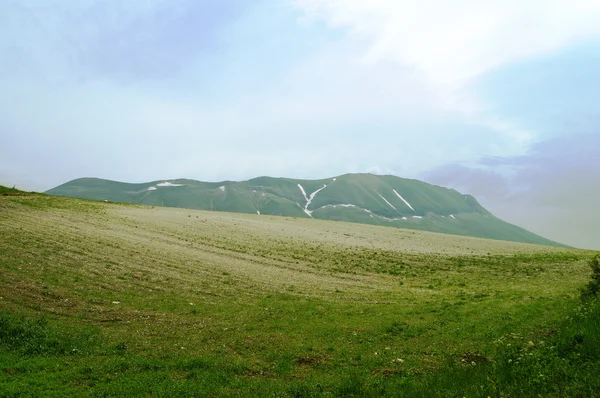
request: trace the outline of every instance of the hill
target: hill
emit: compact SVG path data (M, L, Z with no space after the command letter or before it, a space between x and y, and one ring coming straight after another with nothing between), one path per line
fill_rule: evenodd
M556 243L498 219L480 205L474 197L462 194L454 190L432 185L416 180L368 174L348 174L321 180L304 180L264 177L238 182L227 181L211 183L181 179L132 184L93 178L84 178L74 180L45 192L52 195L127 203L209 210L321 219L390 226L452 234L530 243L556 245Z
M5 187L7 186L0 185L0 195L4 196L15 195L20 195L31 194L33 193L28 193L15 188Z
M579 308L578 291L589 279L588 261L593 253L579 250L322 220L117 204L42 195L23 194L0 196L0 386L1 396L272 396L283 397L578 396L593 396L600 388L599 307Z

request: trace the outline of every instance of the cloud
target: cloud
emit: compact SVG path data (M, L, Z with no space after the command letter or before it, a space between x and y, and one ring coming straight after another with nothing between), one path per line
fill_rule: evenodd
M105 78L125 82L173 77L188 63L201 55L219 51L222 27L242 13L245 2L237 0L217 1L206 0L169 2L164 0L136 1L131 0L113 1L86 0L75 2L62 0L49 3L36 1L10 2L0 5L0 22L4 23L3 30L9 33L7 43L0 42L0 50L13 59L12 70L19 64L25 64L31 71L44 72L51 79L73 75L82 80Z
M447 165L436 169L422 176L429 182L454 188L460 191L473 194L491 211L502 218L557 241L580 247L600 250L600 213L598 209L600 194L600 186L597 182L600 174L600 158L596 150L600 147L600 134L570 134L535 144L527 155L512 157L483 158L476 166L468 166L457 164Z
M600 46L598 41L578 44L547 56L541 57L525 62L519 62L488 75L477 82L478 90L484 97L489 99L490 107L485 112L490 114L511 115L517 120L519 126L543 131L548 136L564 134L569 131L586 132L594 132L598 122L600 94L594 82L600 80Z
M224 58L203 77L189 71L201 69L201 62L191 60L171 85L148 82L124 84L118 79L40 81L33 73L17 78L12 75L0 77L4 89L0 96L0 130L7 132L0 137L0 169L17 168L50 187L81 176L92 176L131 181L176 177L188 177L206 180L243 179L265 174L305 178L326 177L347 172L362 172L377 163L383 171L393 170L402 176L413 177L419 172L440 164L472 157L474 152L494 153L514 150L512 142L476 126L464 126L461 120L438 109L429 92L405 70L389 63L370 65L357 62L357 50L343 42L327 41L324 45L273 73L268 73L268 56L255 68ZM231 80L255 81L257 73L268 77L254 90L243 84L231 84ZM293 37L280 45L293 46Z
M490 112L491 101L481 94L477 84L479 79L508 65L557 52L575 43L600 38L600 2L593 0L559 0L550 2L543 0L526 1L516 0L499 1L461 0L449 2L437 0L379 0L375 1L353 0L293 0L293 4L304 12L303 21L323 21L331 28L347 32L346 37L362 50L361 59L364 64L377 64L391 62L408 70L430 90L432 99L440 109L460 115L467 123L490 129L508 137L524 148L540 139L541 132L537 129L525 127L511 114Z
M119 15L128 13L122 11L125 6L119 2L116 8L115 4L101 3L81 14L70 16L67 41L71 42L79 66L86 72L103 75L118 79L161 78L172 76L200 54L213 53L219 51L220 44L218 35L223 26L223 22L231 19L240 14L241 1L202 1L161 2L151 9L144 12L135 12L134 18L122 19ZM129 8L135 3L129 2ZM112 22L107 24L106 19Z
M524 2L519 0L495 1L461 0L450 2L435 0L409 0L405 1L387 0L370 1L356 0L295 0L294 4L305 11L307 17L322 19L332 27L348 29L351 35L365 41L367 48L364 60L376 62L389 58L401 64L413 66L424 73L434 84L455 85L509 63L553 51L577 41L600 36L600 3L594 0L562 0L550 2L540 0Z

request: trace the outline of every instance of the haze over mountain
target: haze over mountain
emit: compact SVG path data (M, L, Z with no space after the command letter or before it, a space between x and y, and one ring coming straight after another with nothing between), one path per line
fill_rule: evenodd
M556 244L551 241L498 219L481 206L473 196L461 194L454 190L428 184L417 180L405 179L389 175L383 176L368 174L348 174L321 180L299 180L283 178L260 177L245 181L203 182L185 179L163 180L138 184L131 184L94 178L84 178L73 180L46 192L53 195L139 204L211 210L334 220L408 228L453 234L540 244Z

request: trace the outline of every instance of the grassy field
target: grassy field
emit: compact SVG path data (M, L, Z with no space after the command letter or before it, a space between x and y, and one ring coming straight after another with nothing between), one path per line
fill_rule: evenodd
M597 363L600 331L598 304L581 305L578 290L589 281L592 252L330 221L146 207L6 192L0 199L0 396L348 396L590 396L600 391L600 375L593 365Z

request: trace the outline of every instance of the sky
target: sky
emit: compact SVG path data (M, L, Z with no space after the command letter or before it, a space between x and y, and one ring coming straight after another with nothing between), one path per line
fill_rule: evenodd
M596 0L369 0L47 0L1 0L0 5L0 184L42 191L78 177L98 177L134 183L169 178L189 178L206 181L241 180L263 175L299 178L324 178L351 172L367 172L416 178L472 194L495 215L549 238L574 246L600 250L600 33L600 3Z

